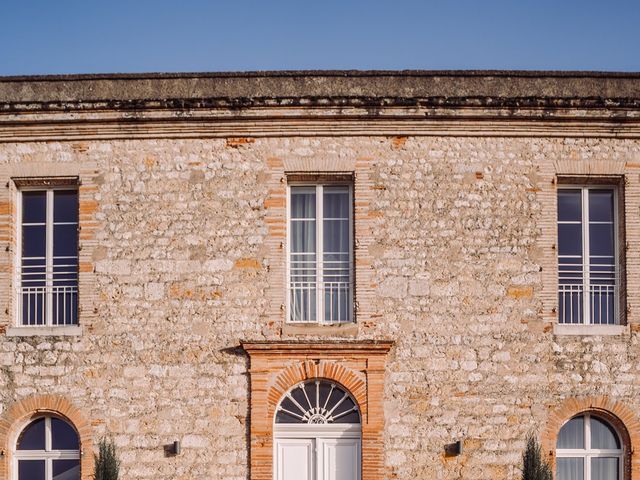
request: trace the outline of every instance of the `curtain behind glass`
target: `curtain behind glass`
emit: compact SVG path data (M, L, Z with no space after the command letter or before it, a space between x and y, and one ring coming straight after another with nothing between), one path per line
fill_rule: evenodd
M619 480L619 458L603 457L591 458L591 480Z
M558 436L556 448L561 449L585 449L584 434L584 416L579 416L568 421L561 429Z
M349 188L345 186L328 186L323 188L323 277L324 299L324 321L330 322L351 321L351 291L350 234L350 227L351 207L349 199Z
M584 458L556 458L556 480L584 480Z
M316 200L315 187L291 187L290 194L290 300L290 321L316 321L316 315Z

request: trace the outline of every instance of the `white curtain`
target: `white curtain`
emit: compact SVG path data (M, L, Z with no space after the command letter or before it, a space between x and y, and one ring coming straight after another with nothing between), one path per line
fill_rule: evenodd
M315 321L316 317L316 222L316 202L315 187L291 187L290 206L291 217L290 222L290 280L291 286L290 311L291 321Z
M592 458L591 465L591 480L619 480L619 475L618 469L619 467L619 458L608 458Z
M584 480L584 458L556 458L556 480Z
M584 416L580 416L571 419L562 427L558 435L557 446L558 449L585 449L584 434Z
M620 449L620 445L616 434L610 426L597 418L592 416L590 420L591 438L591 449Z

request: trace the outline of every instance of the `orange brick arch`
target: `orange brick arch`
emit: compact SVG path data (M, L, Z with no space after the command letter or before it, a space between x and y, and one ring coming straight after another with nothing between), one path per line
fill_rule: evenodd
M13 462L12 453L15 443L20 432L31 420L44 415L51 415L61 417L73 425L77 432L80 440L81 456L80 460L81 466L81 480L89 480L93 478L93 437L92 426L79 409L72 404L69 400L63 397L54 395L43 395L29 397L12 404L0 419L0 448L4 453L0 460L0 479L11 479Z
M592 413L601 417L613 425L620 435L625 450L624 465L624 480L640 480L640 453L633 451L640 446L640 422L634 412L621 402L615 401L606 396L571 398L565 400L550 412L541 440L543 452L548 453L550 463L555 470L555 448L559 431L566 421L581 413Z
M278 404L286 392L300 383L309 380L321 378L336 382L348 391L354 398L360 410L360 414L364 419L367 410L366 389L366 383L362 374L335 362L322 360L315 362L311 360L307 360L290 365L278 374L268 391L267 397L268 401L267 415L273 417Z

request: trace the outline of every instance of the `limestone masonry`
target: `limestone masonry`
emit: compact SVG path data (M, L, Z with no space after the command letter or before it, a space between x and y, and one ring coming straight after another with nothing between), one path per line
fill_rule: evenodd
M274 450L274 416L282 396L300 382L323 377L338 383L354 397L361 416L361 479L518 479L527 434L534 431L550 464L556 465L559 428L576 415L590 412L611 424L621 440L620 479L640 478L640 75L563 72L279 72L263 73L0 78L0 479L18 479L17 437L30 420L48 414L73 424L80 439L81 479L91 479L96 442L105 435L115 439L125 479L184 480L271 480L277 468ZM288 187L295 182L348 184L352 190L354 323L288 322ZM20 195L30 180L43 188L64 178L78 187L78 325L29 327L21 325L20 310ZM616 318L610 325L564 324L560 321L558 261L558 188L564 185L607 185L616 190ZM445 446L462 439L462 455L445 454ZM174 440L182 443L179 456L170 452Z

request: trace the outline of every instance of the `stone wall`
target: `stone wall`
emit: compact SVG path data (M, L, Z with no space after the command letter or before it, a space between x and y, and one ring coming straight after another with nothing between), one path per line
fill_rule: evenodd
M318 138L168 139L14 143L0 143L2 221L5 245L0 254L3 329L13 325L11 282L14 200L9 178L28 171L77 173L82 182L81 197L91 212L81 226L92 234L80 240L84 252L91 252L80 286L82 335L63 337L0 337L0 418L17 402L34 395L54 395L70 399L92 426L95 440L107 433L115 437L123 462L124 478L167 480L248 479L249 386L248 359L239 347L240 340L333 339L388 339L396 342L388 357L385 384L385 470L387 479L519 478L518 466L527 431L544 431L550 413L570 397L606 396L636 412L640 407L639 292L639 243L627 242L628 328L616 336L571 336L554 334L554 290L555 182L556 174L624 174L627 238L640 235L639 140L572 139L537 137L334 137ZM357 328L293 331L284 325L284 207L287 171L355 172ZM444 444L464 438L464 455L445 458ZM166 456L163 446L181 439L182 455Z

